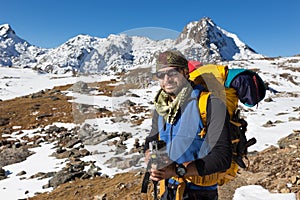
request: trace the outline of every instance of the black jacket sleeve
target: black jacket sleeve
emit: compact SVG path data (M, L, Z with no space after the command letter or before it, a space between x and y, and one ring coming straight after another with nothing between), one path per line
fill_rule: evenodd
M209 154L203 158L196 160L195 162L199 175L203 176L217 172L224 171L229 168L231 163L232 157L232 149L231 138L229 128L229 116L225 104L219 99L211 95L208 101L207 106L207 128L206 139L209 144L212 148Z

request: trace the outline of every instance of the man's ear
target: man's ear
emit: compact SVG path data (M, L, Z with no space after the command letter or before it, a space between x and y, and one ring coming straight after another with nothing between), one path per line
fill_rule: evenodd
M189 79L189 70L185 68L184 67L184 71L182 72L184 72L184 76L188 79Z

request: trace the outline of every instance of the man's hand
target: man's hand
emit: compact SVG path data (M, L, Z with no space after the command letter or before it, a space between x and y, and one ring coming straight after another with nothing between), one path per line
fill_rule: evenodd
M165 179L172 178L170 177L176 176L175 169L175 163L173 163L169 165L160 169L157 169L157 166L153 164L151 167L150 172L150 179L154 181L159 181Z

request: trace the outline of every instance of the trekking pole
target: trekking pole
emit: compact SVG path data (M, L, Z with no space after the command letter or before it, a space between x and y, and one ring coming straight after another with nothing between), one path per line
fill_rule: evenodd
M157 189L158 181L153 181L154 190L153 188L154 194L154 200L158 200L158 194Z
M149 170L151 169L152 164L158 165L157 164L157 155L155 154L153 154L153 144L157 149L156 143L149 143L150 159L147 165L146 173L145 173L142 184L141 192L143 193L147 193L148 189L148 184L150 180L150 174ZM154 200L158 200L157 186L158 182L156 181L152 181L153 183ZM155 153L157 152L155 151L154 151Z
M151 164L156 165L157 168L158 166L158 158L159 160L158 155L159 157L158 151L160 147L159 148L159 144L158 142L160 141L152 141L154 142L150 143L149 149L150 149L151 160ZM158 196L157 189L158 181L153 181L153 184L154 200L158 200Z
M152 165L156 165L157 168L159 168L159 164L160 160L159 151L161 149L165 146L165 142L164 142L160 140L158 141L152 141L150 144L149 142L150 159L147 165L147 170L145 174L143 180L141 193L147 193L150 174L149 170L151 169ZM153 183L153 190L154 200L158 200L158 193L157 191L158 181L152 181Z
M148 189L148 185L150 176L150 172L147 171L144 176L142 184L141 193L147 193ZM153 183L153 192L154 200L158 200L158 194L157 189L158 181L152 181ZM148 170L148 167L147 168Z
M141 193L147 193L149 180L150 176L150 172L146 171L144 176L141 189ZM148 167L147 168L148 170Z

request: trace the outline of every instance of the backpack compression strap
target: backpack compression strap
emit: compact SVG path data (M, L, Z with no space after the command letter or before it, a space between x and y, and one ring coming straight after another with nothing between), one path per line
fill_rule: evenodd
M202 130L199 134L200 137L203 138L205 136L207 128L206 129L207 125L207 102L209 97L211 93L212 92L208 92L202 91L204 92L201 92L199 101L199 105L198 105L200 113L201 118L204 126Z

